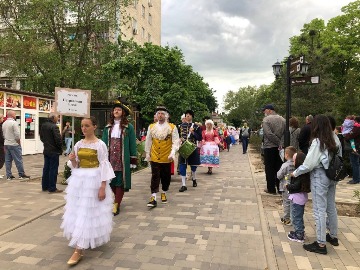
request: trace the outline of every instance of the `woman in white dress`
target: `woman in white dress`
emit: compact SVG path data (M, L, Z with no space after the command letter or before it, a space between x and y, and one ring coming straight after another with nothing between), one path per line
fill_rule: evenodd
M95 117L84 118L81 123L81 128L85 138L75 144L74 151L69 156L68 166L71 168L71 175L68 180L68 184L65 197L66 201L65 210L61 227L63 230L63 235L70 240L69 246L74 247L75 251L67 263L71 265L77 264L83 256L84 249L95 248L104 244L110 240L110 236L113 226L113 220L112 207L113 203L112 192L109 183L111 179L115 177L113 170L108 160L108 152L105 143L97 138L94 132L97 127Z

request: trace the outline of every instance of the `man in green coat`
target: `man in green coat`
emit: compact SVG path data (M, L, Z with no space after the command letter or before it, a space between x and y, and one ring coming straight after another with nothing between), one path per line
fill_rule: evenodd
M110 185L115 196L113 211L114 216L118 215L120 211L120 205L125 191L129 191L131 188L131 168L135 168L137 163L137 158L136 137L133 126L128 121L127 116L131 113L130 109L119 101L118 101L113 105L113 110L110 116L110 122L104 129L102 139L108 147L109 153L109 160L113 168L116 177L111 181Z

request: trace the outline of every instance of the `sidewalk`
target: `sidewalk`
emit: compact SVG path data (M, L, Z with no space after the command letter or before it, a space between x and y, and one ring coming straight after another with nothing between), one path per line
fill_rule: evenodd
M292 228L283 226L280 222L280 212L263 209L260 194L264 180L264 176L254 171L250 164L248 155L243 155L240 146L235 146L228 152L221 152L221 168L215 169L213 175L206 175L206 168L198 168L198 187L194 188L188 182L188 192L178 193L181 183L180 176L174 176L168 194L169 203L165 205L160 203L157 208L149 210L146 205L150 195L150 170L146 169L133 175L133 189L125 195L120 214L114 218L114 229L109 243L99 248L86 251L85 257L75 269L115 270L132 269L177 269L324 269L360 269L360 244L357 238L360 233L360 220L356 218L339 217L339 234L340 246L335 249L328 244L329 256L317 255L305 252L300 244L288 241L285 234ZM64 202L63 194L50 194L41 191L40 180L34 180L27 182L0 180L0 269L68 269L66 262L73 250L67 246L68 241L62 237L60 226ZM42 168L42 155L24 157L25 171L34 178L40 177ZM313 241L315 233L311 213L306 213L306 223L307 241ZM60 165L61 171L66 158L62 156Z

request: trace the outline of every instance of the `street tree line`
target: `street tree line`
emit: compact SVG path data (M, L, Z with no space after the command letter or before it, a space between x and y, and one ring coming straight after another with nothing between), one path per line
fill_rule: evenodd
M348 4L341 9L342 14L331 19L325 24L324 20L316 18L305 24L298 35L290 38L289 55L297 56L304 55L306 61L311 64L307 75L320 76L321 80L320 84L314 85L292 86L292 102L291 106L292 116L303 118L307 115L325 114L334 116L339 124L347 114L360 114L360 31L360 0ZM259 127L263 116L260 109L264 104L271 103L275 104L278 112L285 116L286 102L286 56L284 56L282 75L270 85L241 87L238 91L230 91L225 95L224 100L227 121L236 125L243 120L248 120L254 126Z
M126 12L126 7L133 2L129 0L118 0L114 1L102 0L79 0L75 1L59 0L0 0L0 55L2 63L0 71L6 71L11 76L23 78L21 89L39 93L53 94L55 87L62 87L86 89L92 90L92 100L111 100L120 95L125 98L131 103L137 104L146 123L152 122L155 105L163 104L167 106L175 122L179 121L181 115L185 110L190 108L195 111L197 120L208 115L217 108L217 102L214 96L214 92L198 73L193 70L191 66L186 65L183 54L177 47L161 47L148 43L143 46L138 45L132 41L123 41L121 34L117 41L114 35L115 29L120 27L116 19L121 17L121 25L128 26L131 20Z

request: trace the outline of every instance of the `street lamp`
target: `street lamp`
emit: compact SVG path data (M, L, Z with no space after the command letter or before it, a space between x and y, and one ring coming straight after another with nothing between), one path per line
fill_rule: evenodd
M307 73L309 65L305 60L304 62L304 56L294 58L291 54L286 61L286 83L287 87L286 96L286 115L285 119L286 121L286 125L284 135L284 147L290 146L290 132L289 127L290 129L289 123L291 112L291 95L292 75L299 73L303 75ZM278 61L272 65L274 76L275 74L276 80L280 75L280 73L282 66Z
M280 76L282 67L283 67L283 65L277 61L277 62L272 65L273 71L274 74L277 79Z

